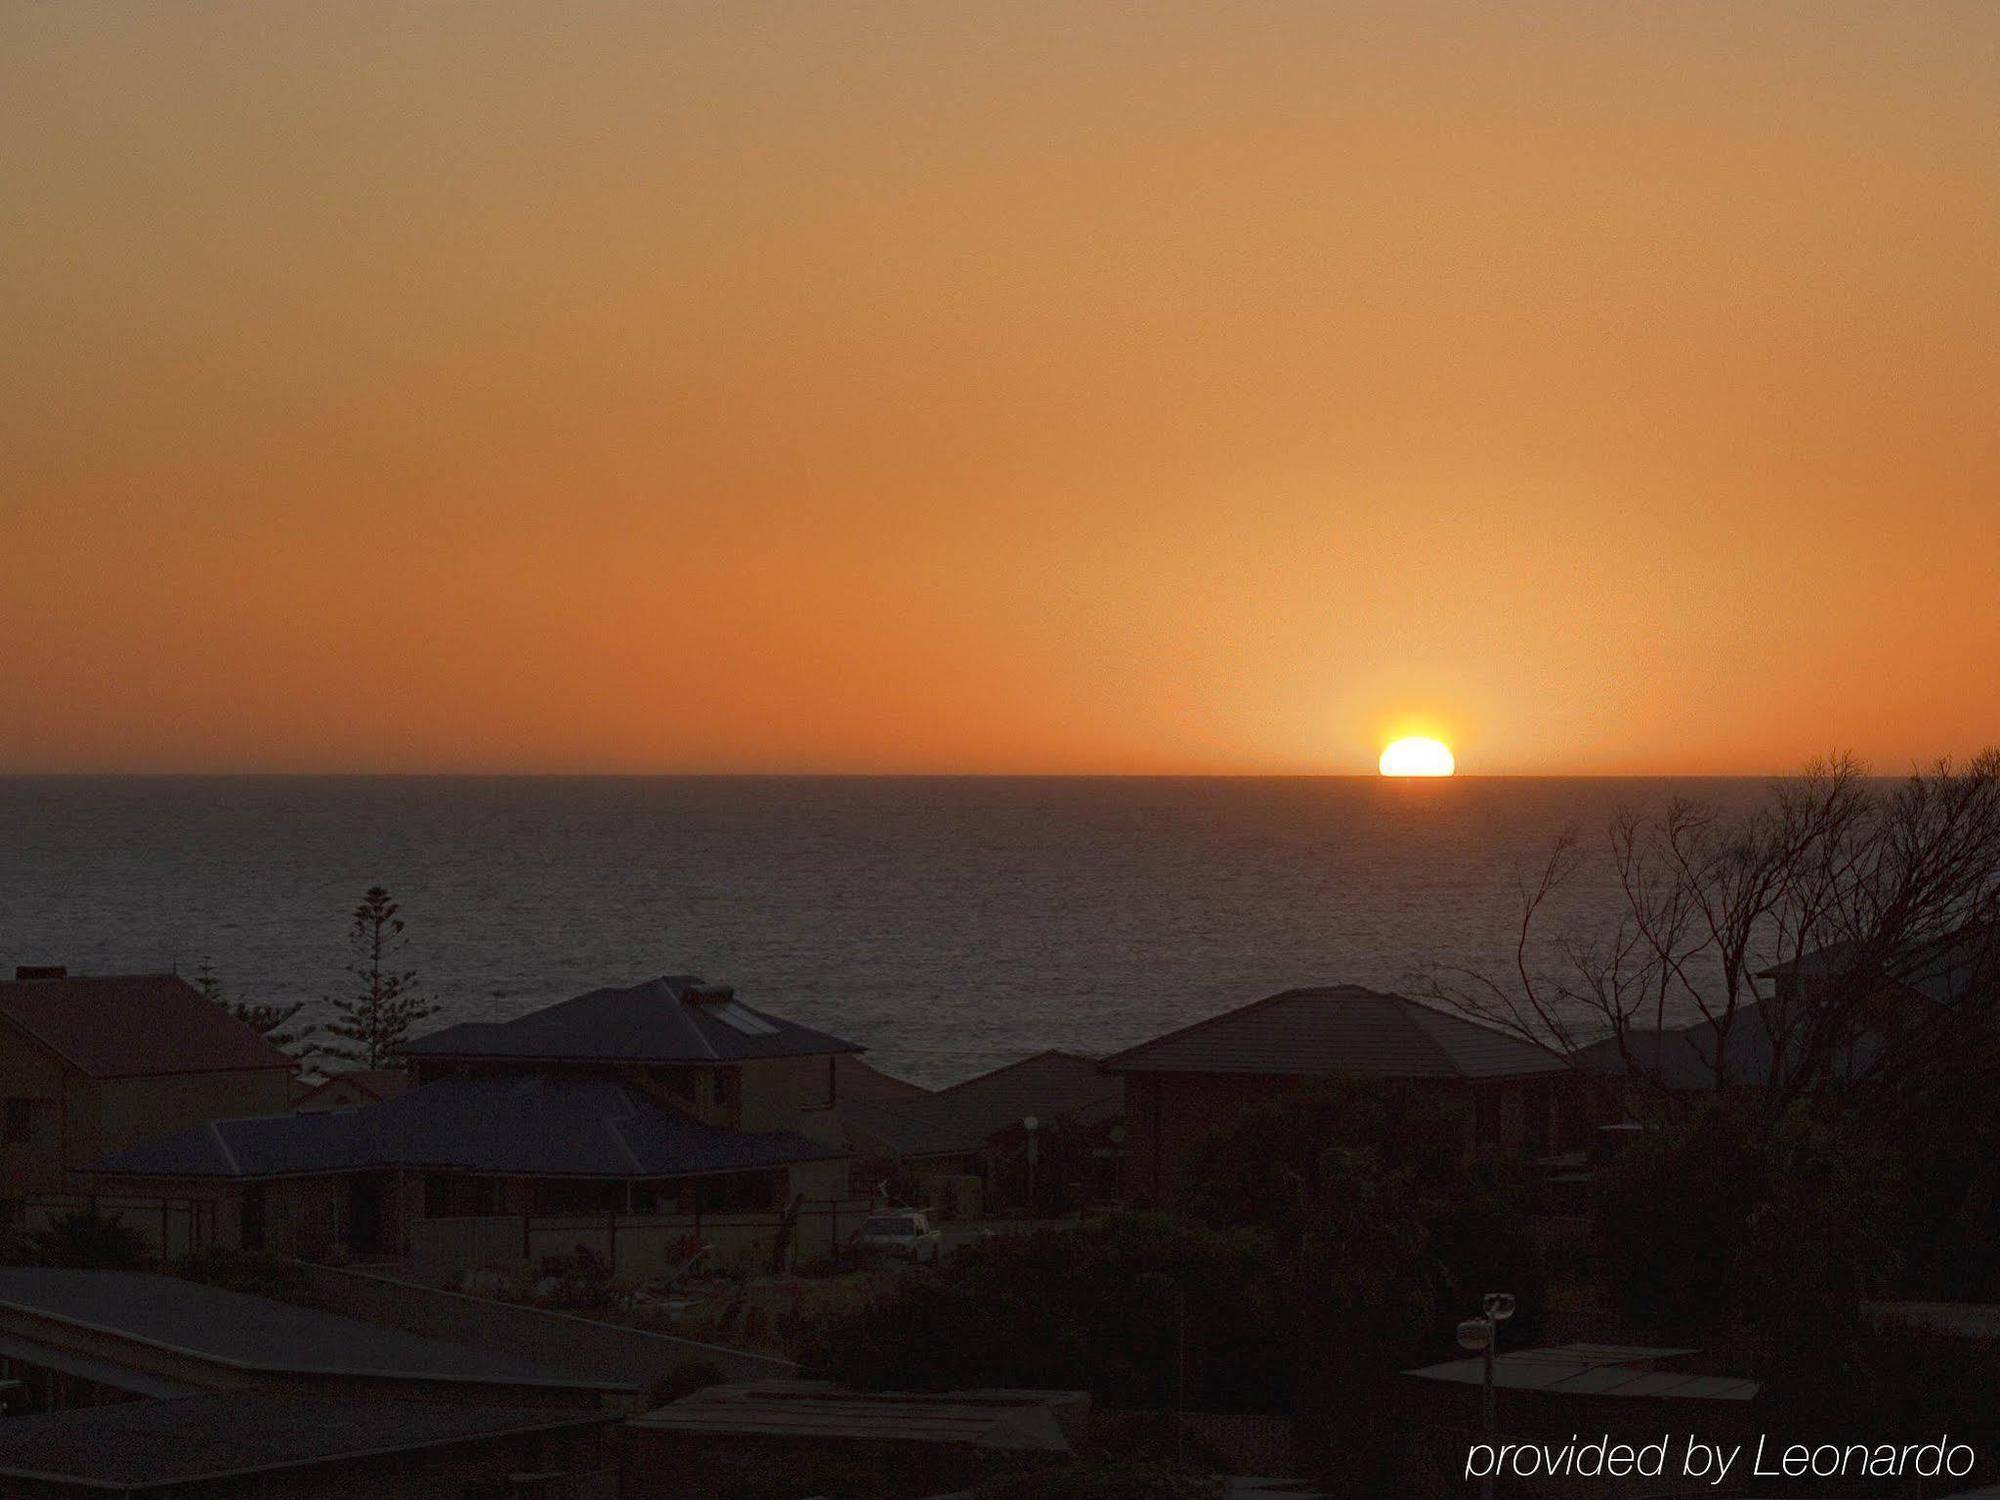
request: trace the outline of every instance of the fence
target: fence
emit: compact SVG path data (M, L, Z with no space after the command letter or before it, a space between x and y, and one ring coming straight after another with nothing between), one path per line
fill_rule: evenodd
M797 1375L796 1366L783 1359L565 1314L446 1291L365 1272L299 1263L318 1305L361 1320L517 1356L587 1376L628 1380L639 1386L689 1360L711 1361L731 1380L783 1379Z
M767 1211L711 1214L632 1215L613 1213L561 1216L495 1216L418 1219L411 1224L410 1251L416 1274L428 1281L452 1281L468 1270L483 1268L506 1270L539 1264L544 1257L572 1255L582 1246L605 1261L615 1275L639 1280L678 1269L700 1245L711 1248L710 1264L756 1269L767 1265L781 1232L783 1214ZM871 1211L870 1199L804 1201L794 1224L789 1259L810 1258L832 1251Z
M152 1254L168 1260L217 1242L216 1204L209 1200L183 1198L46 1194L27 1196L21 1200L16 1225L24 1233L36 1233L49 1229L59 1217L94 1210L107 1217L113 1217L139 1234Z

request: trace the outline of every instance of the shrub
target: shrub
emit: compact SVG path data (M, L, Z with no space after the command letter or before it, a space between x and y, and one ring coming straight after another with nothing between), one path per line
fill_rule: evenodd
M313 1299L310 1281L299 1265L268 1253L216 1246L193 1252L174 1262L171 1268L175 1276L228 1290L293 1303L310 1303Z
M66 1268L139 1270L151 1264L152 1253L143 1235L116 1212L105 1214L93 1207L54 1215L44 1229L9 1236L3 1253L14 1263Z

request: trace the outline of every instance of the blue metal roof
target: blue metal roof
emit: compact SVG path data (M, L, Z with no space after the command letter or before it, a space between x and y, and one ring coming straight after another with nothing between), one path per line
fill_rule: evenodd
M466 1171L498 1175L652 1179L751 1170L844 1156L844 1151L791 1132L746 1133L708 1124L671 1110L630 1087L608 1080L533 1074L450 1077L382 1102L350 1110L217 1120L104 1156L83 1170L110 1175L252 1179L400 1167Z

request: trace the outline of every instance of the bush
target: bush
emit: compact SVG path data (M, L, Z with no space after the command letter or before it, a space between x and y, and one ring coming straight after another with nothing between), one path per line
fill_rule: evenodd
M1188 1402L1217 1411L1281 1409L1289 1395L1294 1323L1280 1300L1280 1281L1253 1241L1155 1215L1133 1215L1064 1230L994 1238L965 1247L939 1270L915 1269L901 1277L888 1297L826 1323L808 1342L804 1362L811 1372L862 1389L944 1389L991 1386L1086 1389L1113 1406L1156 1409L1173 1404L1181 1297L1186 1292Z
M137 1270L150 1266L153 1256L144 1236L115 1213L103 1214L94 1207L55 1215L43 1230L9 1235L0 1253L10 1263L64 1268Z
M1520 1307L1509 1334L1514 1341L1532 1340L1546 1278L1532 1220L1532 1183L1520 1162L1466 1155L1463 1119L1420 1090L1343 1079L1316 1085L1257 1104L1205 1139L1191 1152L1180 1184L1191 1214L1216 1227L1246 1227L1265 1237L1275 1255L1297 1258L1302 1277L1331 1278L1332 1310L1351 1324L1357 1314L1374 1339L1412 1357L1434 1344L1457 1319L1475 1313L1482 1292L1499 1289L1515 1293Z
M268 1253L216 1246L194 1252L177 1260L170 1269L175 1276L236 1292L294 1303L310 1303L313 1299L309 1278L298 1265Z
M1735 1327L1771 1335L1764 1341L1778 1357L1825 1364L1852 1341L1861 1300L1888 1287L1901 1264L1899 1173L1895 1162L1856 1117L1830 1104L1799 1104L1771 1124L1739 1104L1718 1100L1647 1132L1629 1147L1604 1180L1598 1207L1607 1279L1622 1310L1643 1329L1672 1330L1674 1341Z

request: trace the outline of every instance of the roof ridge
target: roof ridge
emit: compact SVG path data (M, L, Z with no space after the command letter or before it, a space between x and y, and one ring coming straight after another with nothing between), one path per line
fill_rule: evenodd
M1332 986L1293 986L1265 997L1202 1019L1154 1037L1112 1054L1098 1061L1100 1072L1115 1072L1114 1064L1122 1064L1145 1052L1168 1042L1198 1033L1210 1027L1257 1012L1281 1002L1308 995L1326 995L1342 992L1352 992L1373 995L1383 994L1359 985L1346 983Z
M1407 997L1397 995L1393 998L1401 1003L1398 1009L1407 1022L1427 1046L1433 1050L1450 1075L1462 1078L1466 1076L1465 1070L1449 1050L1424 1021L1417 1019L1409 1014L1411 1008L1426 1012L1428 1016L1444 1018L1444 1014Z
M212 1119L205 1123L232 1176L242 1176L241 1166L230 1144L220 1129L222 1120Z
M971 1085L988 1081L1045 1058L1059 1057L1095 1065L1099 1059L1057 1048L1046 1048L1011 1062L957 1081L942 1088L928 1091L928 1098L943 1098Z

